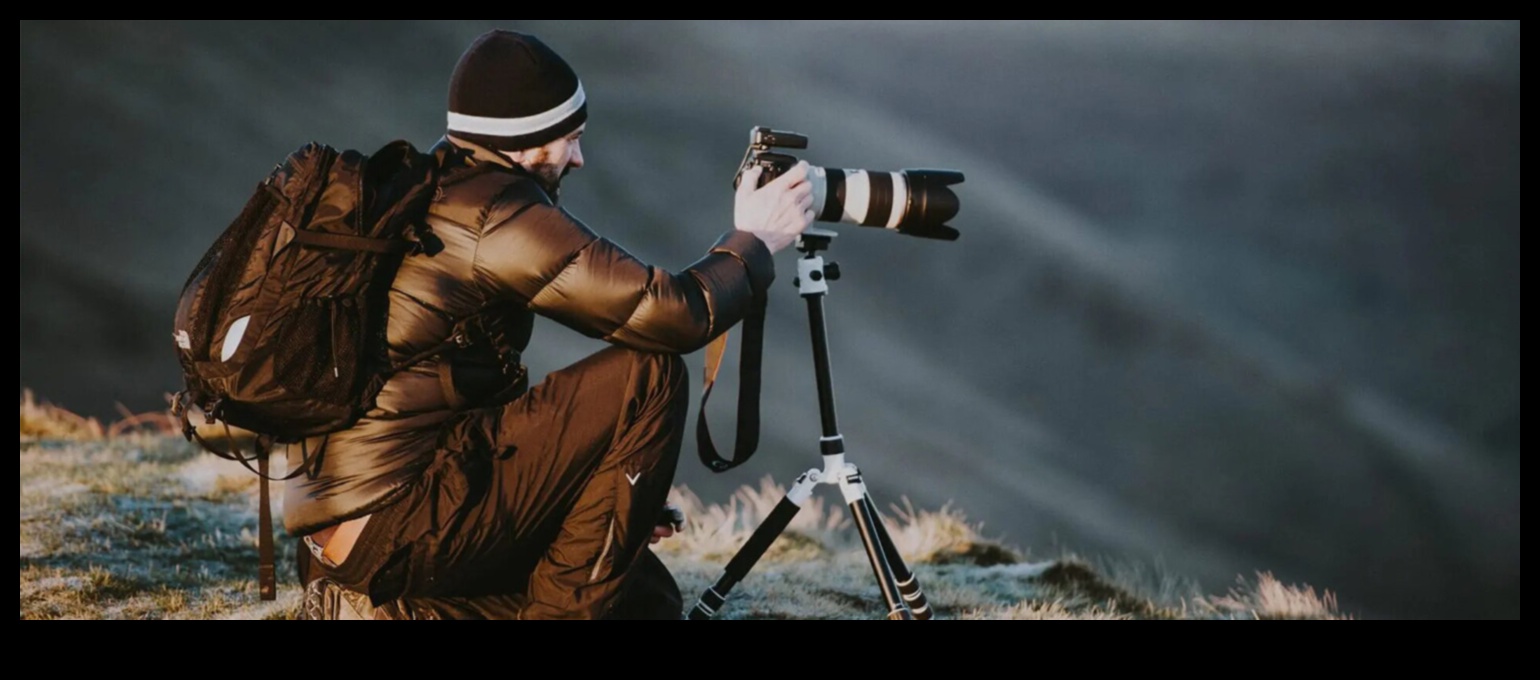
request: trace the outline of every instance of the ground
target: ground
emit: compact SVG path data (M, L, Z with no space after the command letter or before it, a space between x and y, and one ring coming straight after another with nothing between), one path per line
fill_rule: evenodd
M23 398L21 414L20 463L20 619L294 619L300 593L293 577L293 539L279 533L280 596L268 604L257 598L256 477L239 465L213 456L163 432L153 415L105 426ZM990 540L955 507L919 511L906 503L883 514L896 544L915 570L940 619L1095 620L1168 619L1343 619L1331 594L1283 584L1263 573L1239 582L1229 594L1206 595L1181 578L1117 561L1062 553L1040 556ZM830 509L816 496L730 599L722 619L876 619L885 615L878 589L843 508ZM673 494L689 518L686 530L656 548L677 578L689 602L719 577L724 565L785 492L767 479L718 503L705 502L685 487Z

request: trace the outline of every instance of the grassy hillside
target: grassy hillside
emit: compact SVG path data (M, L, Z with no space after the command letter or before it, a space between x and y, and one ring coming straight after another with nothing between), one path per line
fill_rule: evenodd
M293 538L280 536L280 598L274 603L260 603L256 593L256 479L239 465L210 456L165 433L166 420L159 416L129 418L109 426L24 398L20 404L20 619L293 619L301 596L293 578ZM1040 555L989 540L959 509L919 510L906 503L885 514L896 543L915 568L942 618L1047 620L1216 619L1342 619L1332 595L1284 585L1264 574L1241 582L1229 593L1208 596L1181 579L1154 570L1063 553ZM881 619L881 600L844 511L819 499L807 508L735 594L723 616L728 619ZM686 531L656 548L690 598L704 589L784 491L767 480L719 503L706 502L684 487L674 495L691 519Z

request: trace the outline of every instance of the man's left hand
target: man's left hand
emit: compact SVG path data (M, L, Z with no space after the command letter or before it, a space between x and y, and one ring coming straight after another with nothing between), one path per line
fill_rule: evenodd
M664 506L663 515L655 529L650 543L656 545L663 539L673 537L678 531L682 531L685 523L685 516L683 510L675 504L668 504Z
M654 533L650 540L651 545L657 545L663 539L672 537L676 533L672 527L668 526L659 526L655 528Z

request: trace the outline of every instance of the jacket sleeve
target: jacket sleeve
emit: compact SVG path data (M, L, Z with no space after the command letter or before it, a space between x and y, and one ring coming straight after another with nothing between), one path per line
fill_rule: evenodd
M528 205L484 229L476 258L476 273L493 297L511 297L525 302L529 309L588 336L638 350L684 354L694 352L742 320L750 310L754 294L766 291L774 278L773 259L766 245L755 235L735 230L720 237L706 255L678 274L643 263L616 244L600 236L559 207L540 202Z

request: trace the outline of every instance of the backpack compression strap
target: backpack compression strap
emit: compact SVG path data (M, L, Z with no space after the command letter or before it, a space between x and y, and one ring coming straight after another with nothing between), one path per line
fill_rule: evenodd
M383 254L403 253L410 249L411 244L398 239L380 239L304 230L295 230L293 241L308 246L340 250L361 251Z
M197 443L205 450L219 457L236 461L259 476L259 522L258 537L259 559L259 594L262 601L276 601L276 565L273 535L270 490L271 475L270 464L272 444L260 436L256 437L251 458L246 456L237 442L228 423L221 421L228 450L223 451L201 436L190 422L184 392L174 400L175 409L179 414L186 438ZM301 465L278 482L291 479L307 471L313 462L306 451ZM251 459L256 458L257 467L253 469Z
M713 390L726 348L729 334L725 332L708 345L705 361L705 381L699 417L697 423L697 435L700 459L708 468L717 473L726 472L746 463L756 451L759 442L761 374L764 324L767 299L763 293L757 293L750 310L743 322L744 342L740 357L740 389L738 403L738 426L733 460L722 459L712 441L707 423L706 406Z
M259 592L261 601L276 601L276 573L269 482L270 452L259 455L259 533L258 537L259 549Z

